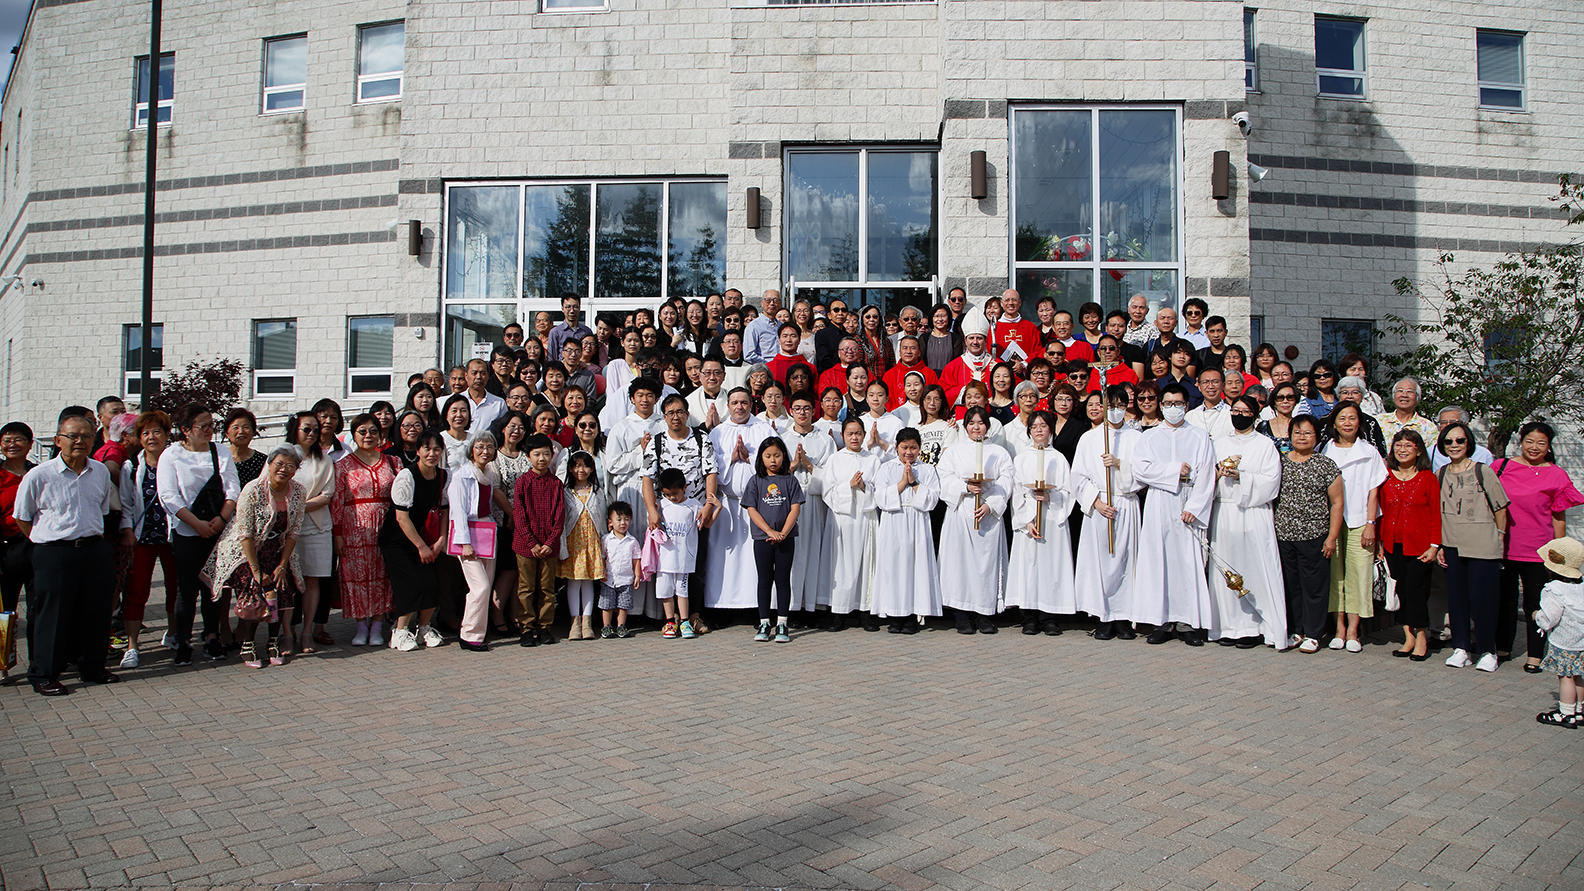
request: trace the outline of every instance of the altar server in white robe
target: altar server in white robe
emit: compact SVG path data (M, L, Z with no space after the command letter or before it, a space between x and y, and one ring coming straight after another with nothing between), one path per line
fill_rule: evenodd
M863 448L867 429L858 417L848 417L841 429L844 447L826 460L822 475L822 497L830 511L836 537L832 556L833 578L830 595L831 630L840 632L845 626L848 615L858 610L863 613L864 627L879 630L871 612L877 524L873 488L881 457Z
M930 512L939 500L939 478L935 468L921 461L921 439L915 427L900 430L895 443L896 459L882 463L877 473L872 493L880 512L873 605L875 616L888 619L888 633L913 634L920 630L917 618L942 614L941 582L934 550Z
M1013 535L1006 589L1006 605L1021 608L1024 634L1060 635L1061 631L1057 616L1077 612L1073 581L1074 570L1067 518L1071 510L1070 467L1065 457L1051 446L1055 419L1048 411L1031 411L1027 429L1031 447L1013 460L1012 523ZM1037 514L1041 528L1034 528Z
M664 433L666 425L661 414L655 410L661 387L657 379L638 377L628 385L628 398L634 409L610 430L602 457L607 475L606 483L608 503L623 501L633 508L632 525L629 532L635 541L642 542L648 530L648 516L645 506L642 472L644 456L652 447L653 438ZM633 603L629 613L645 615L657 619L664 617L663 605L654 598L654 581L642 582L635 579Z
M944 604L955 611L957 632L964 634L997 632L992 618L1003 609L1008 553L1003 524L1013 486L1012 459L1002 446L986 441L990 419L987 409L977 406L966 411L961 423L967 437L944 451L937 467L941 480L941 499L948 511L942 526L939 557ZM970 482L976 474L985 478L983 483Z
M835 528L823 499L823 467L837 449L830 435L813 426L816 415L815 396L806 390L792 396L789 408L793 424L782 436L789 454L789 468L804 491L806 499L798 519L798 538L791 569L791 609L813 614L817 607L829 607L831 586L834 578L832 561L835 544Z
M705 581L704 603L707 608L757 609L758 574L752 546L750 521L740 502L746 488L755 475L754 457L762 440L775 435L773 427L752 415L752 397L746 388L735 388L728 395L728 418L710 432L709 439L713 447L719 476L718 490L722 507L710 530Z
M1185 422L1189 396L1181 385L1171 384L1162 389L1160 401L1164 422L1143 435L1135 451L1134 477L1150 488L1143 511L1140 552L1135 577L1135 620L1157 626L1146 642L1160 645L1171 638L1175 624L1182 640L1192 646L1202 646L1211 613L1205 554L1201 539L1207 528L1215 488L1214 449L1206 431Z
M611 431L632 412L633 408L628 387L639 375L636 356L642 348L641 337L637 329L626 329L621 338L623 356L610 359L602 371L606 381L606 402L599 415L602 430Z
M884 382L879 380L868 383L866 390L866 402L869 410L859 415L866 427L865 449L874 452L881 457L882 461L894 459L894 443L896 435L904 425L903 420L887 411L886 406L889 399L889 388Z
M1212 561L1208 569L1213 609L1208 637L1225 645L1253 649L1263 641L1280 649L1287 647L1287 620L1283 578L1273 521L1273 503L1280 490L1281 457L1271 439L1252 430L1261 409L1253 398L1244 396L1232 401L1229 422L1232 432L1214 437L1217 483L1209 536L1213 555L1242 577L1246 594L1241 597L1228 586L1221 566Z
M1074 583L1078 609L1100 620L1094 636L1097 640L1134 639L1134 584L1140 534L1140 506L1137 493L1144 487L1133 475L1135 451L1143 432L1127 424L1128 391L1122 385L1111 385L1105 393L1108 406L1104 425L1083 433L1077 445L1073 467L1072 489L1077 503L1087 518L1081 528Z

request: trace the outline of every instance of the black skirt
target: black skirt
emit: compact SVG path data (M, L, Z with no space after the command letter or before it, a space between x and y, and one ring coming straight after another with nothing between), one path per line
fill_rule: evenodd
M425 564L420 560L417 550L408 543L380 547L392 590L392 614L398 617L437 607L439 598L439 579L436 562Z

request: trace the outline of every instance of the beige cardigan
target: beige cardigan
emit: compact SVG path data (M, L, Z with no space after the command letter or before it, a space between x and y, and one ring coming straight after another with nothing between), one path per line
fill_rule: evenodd
M244 540L258 538L267 532L274 520L274 505L266 478L262 475L242 488L234 517L224 530L202 574L203 580L212 587L227 580L246 559L242 544ZM287 504L287 538L296 539L302 529L307 495L303 485L294 480L289 485ZM303 589L304 583L299 557L294 548L289 561L289 570L298 591Z

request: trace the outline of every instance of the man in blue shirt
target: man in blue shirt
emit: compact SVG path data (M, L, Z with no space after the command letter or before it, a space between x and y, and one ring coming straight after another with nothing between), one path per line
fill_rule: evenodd
M561 356L563 344L570 340L580 342L582 338L593 333L587 326L582 324L580 316L581 302L580 297L568 295L561 298L564 320L551 328L546 346L546 355L553 358Z
M775 315L781 310L781 296L777 290L766 290L761 300L759 316L745 326L743 333L744 349L744 358L749 364L767 362L776 356L779 350L777 333L779 325Z

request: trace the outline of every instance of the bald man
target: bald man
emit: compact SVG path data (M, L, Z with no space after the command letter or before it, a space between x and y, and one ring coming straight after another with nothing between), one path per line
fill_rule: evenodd
M1003 357L1008 346L1015 343L1024 355L1019 361L1025 361L1029 358L1040 355L1042 347L1038 325L1020 315L1021 295L1016 289L1006 289L1001 298L1001 316L995 323L991 338L993 352L998 361Z

